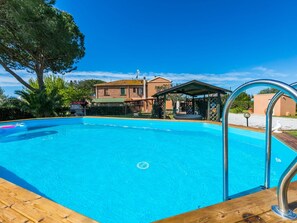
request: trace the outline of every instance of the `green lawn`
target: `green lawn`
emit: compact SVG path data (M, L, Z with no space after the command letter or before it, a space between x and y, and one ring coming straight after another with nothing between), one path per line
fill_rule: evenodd
M286 131L287 133L297 138L297 131L295 130L291 131Z
M297 116L296 115L294 116L278 116L278 117L291 118L296 118L297 120Z

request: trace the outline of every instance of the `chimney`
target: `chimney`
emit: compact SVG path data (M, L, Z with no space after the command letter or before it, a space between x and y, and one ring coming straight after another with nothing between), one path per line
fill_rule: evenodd
M143 81L143 99L146 99L147 98L146 91L146 79L144 76Z

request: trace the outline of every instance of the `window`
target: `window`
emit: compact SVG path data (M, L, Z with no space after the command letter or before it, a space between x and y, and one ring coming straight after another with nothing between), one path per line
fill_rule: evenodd
M133 88L133 93L136 93L136 88Z
M121 94L121 96L125 96L126 95L125 88L120 88Z
M143 88L138 88L138 95L143 95Z
M104 91L104 96L109 96L108 88L105 88Z

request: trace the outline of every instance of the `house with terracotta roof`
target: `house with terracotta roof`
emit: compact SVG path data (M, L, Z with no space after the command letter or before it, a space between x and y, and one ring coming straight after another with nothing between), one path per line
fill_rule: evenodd
M155 94L160 90L171 87L171 81L165 78L161 77L156 77L150 80L143 79L125 80L119 80L95 85L95 89L96 95L92 102L99 106L120 106L127 105L131 107L134 112L152 112L153 103L155 98L151 96ZM171 102L168 106L170 107Z

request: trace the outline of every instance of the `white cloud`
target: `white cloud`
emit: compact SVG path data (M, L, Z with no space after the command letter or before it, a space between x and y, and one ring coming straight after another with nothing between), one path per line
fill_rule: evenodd
M141 78L145 76L147 79L151 79L157 76L161 76L171 80L175 83L181 83L189 81L194 79L216 85L230 89L230 87L233 89L246 82L256 79L262 79L271 78L284 81L284 78L290 77L290 75L285 73L277 72L275 70L263 67L256 67L246 71L236 71L216 74L212 73L161 73L147 72L141 73ZM128 79L135 78L135 73L106 72L100 71L76 71L69 74L65 75L66 80L79 80L91 78L96 78L101 79L105 81L111 81L121 79Z
M269 77L278 77L276 78L284 77L288 77L289 74L287 74L275 71L274 69L270 69L262 66L259 66L252 69L252 71L253 69L256 73L257 71L262 73L261 74L266 76Z
M235 71L224 73L217 74L213 73L165 73L143 72L139 78L143 78L144 76L148 79L152 79L156 76L161 76L171 80L175 83L181 83L189 81L194 79L216 85L222 87L229 88L233 89L246 82L256 79L272 78L278 80L287 81L287 83L293 82L290 74L278 72L272 69L260 66L244 71ZM112 81L122 79L130 79L135 78L136 74L131 72L129 73L114 72L96 71L74 71L71 73L62 76L68 81L73 80L96 79L100 79L106 81ZM0 68L0 87L13 86L22 86L19 82L9 74ZM27 81L30 77L34 77L25 71L17 71L18 74Z
M246 72L235 72L219 74L203 74L181 73L163 73L143 72L139 78L145 77L150 80L156 76L161 76L169 79L175 82L180 82L189 81L195 79L202 81L210 81L208 82L214 81L218 82L233 81L248 81L253 78L247 77L242 77L248 73ZM89 71L76 71L69 74L65 75L65 78L69 80L73 79L80 80L92 78L96 78L108 81L120 79L128 79L135 78L136 75L133 73L122 73L104 72L100 71L96 72L92 71L88 72Z
M21 84L12 76L11 75L9 76L6 74L4 74L0 73L0 85L1 87L14 86L20 86ZM26 81L30 79L26 77L24 77L24 81L25 79Z
M1 67L0 68L0 86L3 87L20 86L22 86L21 85L12 75L8 73ZM28 81L33 75L23 70L20 70L15 72L20 75L25 81Z

